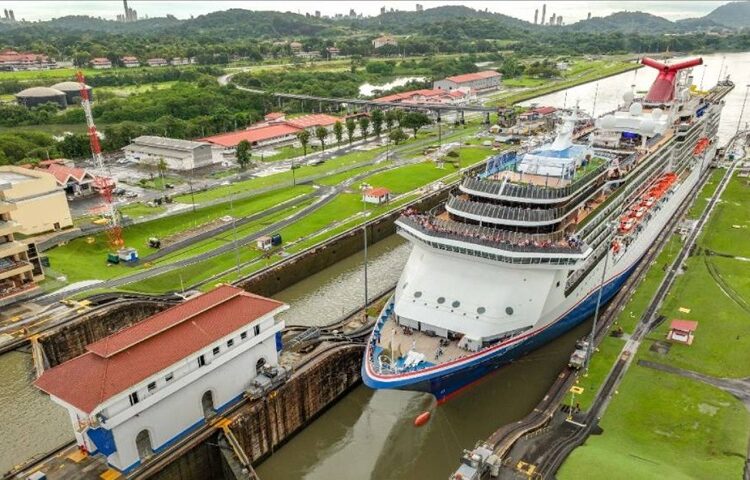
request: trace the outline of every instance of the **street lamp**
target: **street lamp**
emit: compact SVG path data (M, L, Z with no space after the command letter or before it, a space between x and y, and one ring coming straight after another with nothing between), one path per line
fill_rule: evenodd
M367 309L369 296L368 293L368 249L367 226L367 204L364 193L363 194L363 210L364 220L363 227L364 249L364 314L363 316L366 321L367 318ZM371 188L369 184L363 183L361 187L363 193L367 189Z
M700 82L700 90L703 91L704 79L708 65L707 64L703 64L703 68L704 67Z

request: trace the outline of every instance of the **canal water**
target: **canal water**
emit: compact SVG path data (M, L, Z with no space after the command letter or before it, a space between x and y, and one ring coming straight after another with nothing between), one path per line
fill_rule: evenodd
M431 396L408 392L372 391L362 385L342 400L260 466L259 473L263 480L286 479L327 479L331 478L362 479L446 478L457 465L463 448L471 448L476 440L487 437L497 426L521 418L536 405L566 361L575 339L583 335L589 326L583 325L576 330L493 374L480 384L436 409ZM0 424L5 442L0 450L0 473L24 459L45 453L73 438L66 413L33 387L33 367L30 354L14 352L0 356ZM289 324L320 325L331 322L363 300L362 254L348 258L275 296L291 304L284 320ZM568 89L568 95L559 92L535 99L534 103L561 107L579 100L581 108L591 111L595 92L597 96L596 112L600 114L616 108L625 90L635 82L637 90L645 90L656 75L651 69L643 68L635 72L628 72L594 83ZM712 85L717 81L722 61L738 87L728 96L720 128L721 140L726 141L736 130L746 87L750 82L750 53L704 55L707 66L694 69L695 82L699 83L705 67L704 87ZM395 283L408 255L409 245L394 235L370 247L369 288L372 295ZM434 412L428 425L419 429L412 427L413 418L428 408ZM750 120L750 108L746 108L743 122Z

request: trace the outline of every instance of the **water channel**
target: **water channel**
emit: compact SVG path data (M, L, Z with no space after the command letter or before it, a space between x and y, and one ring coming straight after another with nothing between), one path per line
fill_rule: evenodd
M476 440L484 438L498 426L522 417L539 401L567 359L573 343L589 326L584 325L494 374L480 384L433 411L432 421L419 430L412 426L413 417L435 404L430 396L410 392L376 391L360 386L261 465L258 471L263 480L344 478L363 479L446 478L456 466L463 448L471 448ZM73 439L67 414L31 385L34 374L30 355L21 351L0 356L0 423L5 441L0 451L0 473L24 459L45 453ZM361 254L348 258L275 296L291 304L284 320L290 324L322 325L336 319L363 299ZM591 111L596 92L596 112L602 113L614 109L621 100L622 94L634 82L637 90L645 90L655 76L655 71L645 68L569 89L566 97L563 91L535 99L534 103L561 107L579 100L581 108ZM699 84L705 68L704 87L716 83L722 62L737 86L727 99L720 127L720 139L725 142L736 130L746 87L750 82L750 53L736 54L715 54L703 56L707 66L694 69L695 82ZM393 235L370 248L369 287L373 295L396 281L408 255L409 245ZM742 122L750 120L749 107Z

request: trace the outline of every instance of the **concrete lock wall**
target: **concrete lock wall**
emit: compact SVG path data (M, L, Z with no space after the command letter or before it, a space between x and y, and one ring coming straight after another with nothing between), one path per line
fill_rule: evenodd
M218 434L212 437L206 442L201 443L187 452L165 467L152 477L157 480L221 480L235 478L224 461L218 446Z
M352 345L347 347L339 347L320 360L305 368L304 374L297 374L281 387L264 398L249 405L238 418L233 421L230 428L250 460L256 465L295 434L320 415L338 399L359 383L361 362L364 345Z

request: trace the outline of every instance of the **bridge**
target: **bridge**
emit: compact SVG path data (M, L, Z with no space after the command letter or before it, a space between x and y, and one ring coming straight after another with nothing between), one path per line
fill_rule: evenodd
M489 124L489 114L498 112L498 107L490 107L479 105L433 104L405 104L397 102L383 102L370 99L347 98L331 97L324 97L311 95L279 92L271 92L260 89L244 87L232 82L232 77L236 74L228 74L218 77L218 82L222 85L232 84L238 89L258 94L270 95L279 99L279 103L284 99L304 101L310 101L322 103L331 103L337 105L356 105L368 108L400 108L404 109L428 111L436 114L439 120L442 113L449 112L455 112L463 121L465 112L478 113L483 113L485 122Z

